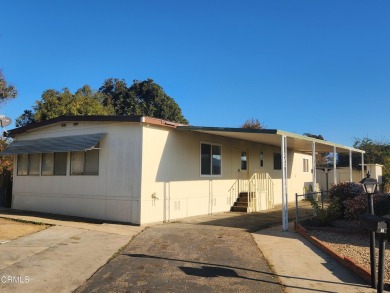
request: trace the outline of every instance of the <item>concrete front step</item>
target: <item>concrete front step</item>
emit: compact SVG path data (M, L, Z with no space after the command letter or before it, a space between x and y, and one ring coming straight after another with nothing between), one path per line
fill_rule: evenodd
M248 207L234 206L232 207L231 208L231 212L246 212L244 213L248 212Z
M236 202L247 203L248 202L248 198L238 198L236 201Z
M235 202L233 206L238 207L248 207L248 203L246 202Z

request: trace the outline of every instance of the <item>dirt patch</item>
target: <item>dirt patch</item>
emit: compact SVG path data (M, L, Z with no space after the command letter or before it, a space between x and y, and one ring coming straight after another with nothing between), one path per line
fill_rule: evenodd
M22 236L28 235L39 231L48 228L49 226L42 224L43 225L31 223L18 221L2 218L0 218L0 241L8 240L12 240Z

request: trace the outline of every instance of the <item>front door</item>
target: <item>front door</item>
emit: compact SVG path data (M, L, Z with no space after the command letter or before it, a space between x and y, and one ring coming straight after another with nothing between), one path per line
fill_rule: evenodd
M249 156L247 151L243 150L241 151L240 152L240 158L239 175L239 179L249 179Z

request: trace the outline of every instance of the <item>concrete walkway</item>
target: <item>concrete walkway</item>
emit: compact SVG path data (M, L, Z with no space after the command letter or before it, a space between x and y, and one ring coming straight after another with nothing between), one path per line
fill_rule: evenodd
M313 292L320 292L361 293L365 292L369 293L376 292L361 280L319 249L310 243L305 238L294 232L292 224L289 224L289 232L283 232L281 226L266 229L252 234L258 246L285 288L285 292L290 293Z
M12 218L57 225L41 231L0 245L0 292L72 292L85 282L89 278L101 267L105 265L110 258L130 241L132 237L142 231L141 227L125 225L89 223L83 221L78 222L71 218L63 220L50 219L36 216L13 215L5 211L0 211L0 217Z

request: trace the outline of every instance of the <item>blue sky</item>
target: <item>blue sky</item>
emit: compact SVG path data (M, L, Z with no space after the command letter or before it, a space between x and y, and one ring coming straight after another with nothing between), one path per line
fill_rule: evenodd
M120 1L116 0L72 1L23 1L3 1L0 25L0 67L8 80L20 90L18 98L1 107L0 113L15 119L42 97L42 92L48 89L60 90L67 87L74 91L87 83L96 90L109 77L125 79L129 85L134 80L154 79L179 105L191 125L237 127L249 118L257 118L269 128L302 134L306 132L323 135L326 140L352 146L355 137L386 141L390 139L389 115L390 101L390 1L277 1L233 1L205 0L189 1L178 0Z

